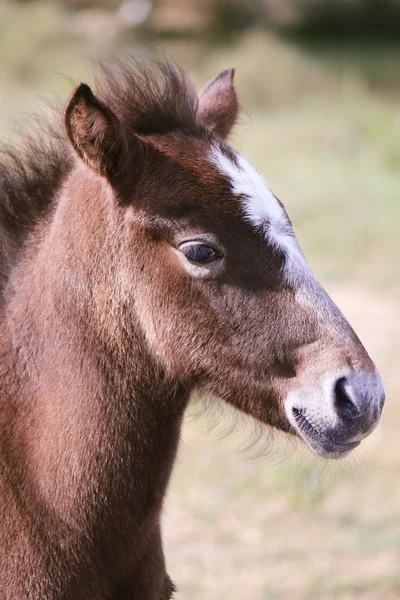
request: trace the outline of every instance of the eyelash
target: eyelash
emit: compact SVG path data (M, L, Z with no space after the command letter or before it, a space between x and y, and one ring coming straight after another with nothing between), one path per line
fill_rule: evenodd
M209 244L205 242L197 241L193 242L187 242L181 245L179 249L184 254L185 258L191 262L202 264L206 264L212 262L222 255Z

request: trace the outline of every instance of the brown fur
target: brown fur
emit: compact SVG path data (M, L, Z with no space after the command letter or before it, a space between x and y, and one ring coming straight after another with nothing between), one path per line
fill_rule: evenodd
M227 180L207 158L211 142L232 157L233 153L221 139L231 130L238 107L231 79L199 99L179 68L163 64L151 68L130 63L103 72L96 97L86 85L77 89L66 109L66 130L71 147L63 135L49 136L48 147L30 142L20 159L16 151L8 152L0 167L1 272L3 287L0 351L0 595L3 600L170 600L173 588L165 569L160 530L160 513L178 444L182 420L191 392L196 388L211 392L262 422L292 432L283 409L283 396L309 359L301 349L311 347L336 364L344 359L372 367L358 339L333 305L329 313L330 329L326 332L326 322L305 309L294 308L293 290L282 280L283 259L241 215L240 206ZM224 270L203 279L188 276L178 249L181 239L208 235L225 249L228 258Z

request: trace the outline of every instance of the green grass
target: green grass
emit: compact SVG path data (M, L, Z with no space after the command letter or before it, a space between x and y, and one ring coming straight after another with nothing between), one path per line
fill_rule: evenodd
M205 46L198 41L167 41L165 49L183 62L200 85L222 67L237 66L237 84L246 113L232 143L251 158L285 205L312 266L359 333L383 373L388 395L382 426L362 445L360 451L343 463L328 463L312 457L305 450L279 439L264 439L265 448L274 447L268 456L253 459L238 450L245 436L241 425L234 434L216 442L208 432L208 415L187 422L165 512L164 523L169 572L179 585L181 600L337 600L391 600L400 597L400 451L399 432L400 306L398 300L400 281L400 104L398 94L398 49L388 45L373 48L297 45L254 31L229 47ZM105 41L75 35L57 4L46 1L16 4L7 0L0 6L0 131L5 134L22 115L36 109L36 95L56 94L65 99L75 82L87 78L90 57L136 50L144 41L137 36ZM155 42L144 47L153 53Z

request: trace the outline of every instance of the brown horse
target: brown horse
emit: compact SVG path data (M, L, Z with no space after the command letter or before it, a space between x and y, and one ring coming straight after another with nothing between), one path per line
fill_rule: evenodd
M355 333L315 278L301 252L285 209L252 166L225 142L239 112L232 70L222 71L198 96L179 67L163 64L147 67L132 62L101 71L96 97L84 83L76 89L65 111L65 133L48 127L26 142L25 150L5 150L0 166L1 339L0 354L0 600L168 600L174 588L166 573L160 531L160 513L177 448L183 416L193 390L210 393L263 423L300 437L319 455L336 458L346 455L378 424L384 397L378 372Z

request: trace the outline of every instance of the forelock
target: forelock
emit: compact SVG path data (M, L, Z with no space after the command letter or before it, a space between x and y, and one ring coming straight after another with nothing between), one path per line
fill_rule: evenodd
M174 63L164 61L147 63L142 60L129 59L125 61L113 62L109 65L99 65L95 73L97 95L118 117L125 131L144 135L173 133L177 132L196 136L201 135L202 131L197 122L196 117L198 101L196 90L186 76L182 68Z

